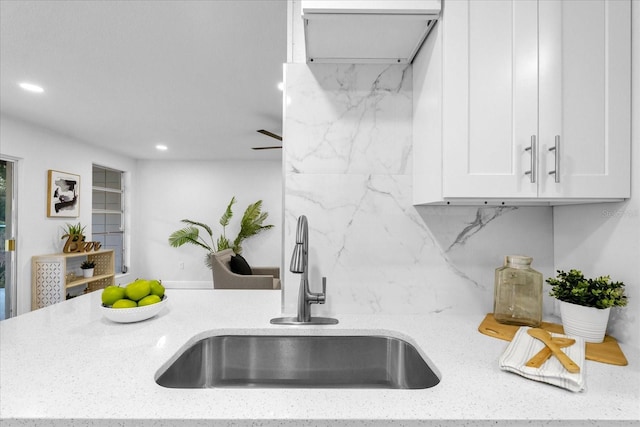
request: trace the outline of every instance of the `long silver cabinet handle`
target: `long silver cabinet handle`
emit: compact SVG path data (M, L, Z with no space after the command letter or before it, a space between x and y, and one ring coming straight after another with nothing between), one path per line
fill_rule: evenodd
M537 157L536 140L536 135L531 135L531 141L530 146L525 149L525 151L530 151L531 157L531 169L525 172L525 175L530 175L530 182L535 184L536 180L536 171L537 167L536 162Z
M560 182L560 136L556 134L555 139L555 146L548 149L549 152L553 151L555 158L555 169L549 172L549 175L555 175L555 182L558 183Z

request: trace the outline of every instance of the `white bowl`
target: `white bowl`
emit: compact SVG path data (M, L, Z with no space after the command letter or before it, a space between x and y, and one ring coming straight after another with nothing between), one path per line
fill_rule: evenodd
M102 305L101 308L104 316L111 321L119 323L128 323L137 322L148 319L155 316L166 306L167 296L165 295L162 300L158 303L140 307L126 308L113 308Z

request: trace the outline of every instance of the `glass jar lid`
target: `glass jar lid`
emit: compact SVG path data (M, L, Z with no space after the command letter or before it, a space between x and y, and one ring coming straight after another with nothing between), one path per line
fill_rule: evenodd
M523 268L528 267L531 265L533 258L528 256L516 255L511 255L506 257L507 265L511 267L518 268Z

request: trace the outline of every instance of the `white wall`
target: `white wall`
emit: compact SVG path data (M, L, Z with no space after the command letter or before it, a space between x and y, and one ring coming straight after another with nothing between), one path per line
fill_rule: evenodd
M632 157L632 195L630 200L622 203L558 207L554 208L554 230L555 268L564 270L575 268L581 270L589 277L608 275L614 280L624 282L630 302L626 308L612 310L608 332L619 340L636 346L640 345L640 4L632 1Z
M191 245L185 245L179 248L170 247L166 240L172 232L186 226L181 220L188 219L208 224L213 230L216 239L223 232L219 221L233 195L237 201L233 208L234 215L225 235L231 239L235 238L239 229L239 224L247 205L263 199L262 211L270 214L265 224L273 224L275 227L245 241L243 245L243 255L249 264L255 266L280 266L281 259L282 213L282 167L279 161L138 161L136 185L137 195L135 218L137 239L133 243L132 250L139 264L139 275L146 277L157 277L170 287L212 287L211 271L204 264L205 249ZM211 244L208 235L204 232L207 242ZM184 269L179 268L184 263Z
M91 235L91 196L92 164L96 162L102 165L127 172L132 180L135 174L135 161L108 151L96 148L79 141L7 116L3 114L0 118L0 155L17 159L17 195L18 199L17 214L17 313L21 314L31 310L31 256L61 252L63 245L61 227L68 223L80 222L85 225L87 234ZM76 218L48 218L46 214L47 186L47 175L49 169L57 170L80 175L80 216ZM128 196L134 200L134 189L129 188ZM131 237L135 238L135 230Z

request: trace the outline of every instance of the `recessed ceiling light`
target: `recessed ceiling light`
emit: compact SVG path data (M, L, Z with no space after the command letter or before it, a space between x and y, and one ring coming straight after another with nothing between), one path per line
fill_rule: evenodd
M160 144L158 144L154 147L159 151L164 151L168 150L168 147L166 145Z
M22 82L18 84L22 89L30 92L37 93L42 93L45 91L44 90L41 86L34 84L26 82Z

